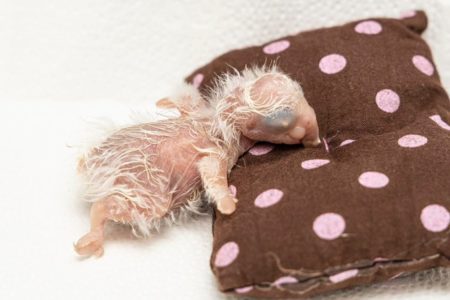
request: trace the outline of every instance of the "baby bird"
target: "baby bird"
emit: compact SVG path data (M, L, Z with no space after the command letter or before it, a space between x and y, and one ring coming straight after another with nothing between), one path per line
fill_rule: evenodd
M158 102L159 106L177 108L181 114L178 118L140 124L118 130L86 154L79 162L79 171L87 178L85 200L93 203L90 212L91 226L90 231L75 243L75 250L81 255L103 255L104 229L107 220L131 225L134 233L146 236L163 221L170 223L184 213L197 211L204 198L215 204L221 214L231 214L235 211L237 200L228 188L227 176L240 156L259 141L288 144L302 143L306 146L316 146L320 143L318 126L313 108L309 106L299 85L276 67L253 67L240 72L228 73L218 78L209 96L205 100L193 85L187 85L183 94L172 99L164 99Z

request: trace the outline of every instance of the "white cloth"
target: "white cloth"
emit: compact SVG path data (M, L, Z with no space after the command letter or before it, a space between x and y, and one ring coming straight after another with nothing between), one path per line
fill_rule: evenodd
M220 54L233 48L249 46L307 29L340 24L344 22L372 16L397 16L404 10L425 8L431 21L424 36L431 46L444 86L450 88L450 5L447 0L366 0L302 0L267 1L257 0L198 0L194 1L130 0L52 0L2 0L0 4L0 160L0 257L0 299L225 299L217 290L209 265L212 238L210 217L203 217L184 226L172 228L147 241L131 240L127 228L116 228L121 234L106 242L104 258L99 259L79 260L72 249L72 243L88 230L88 206L80 202L75 172L77 150L70 145L79 144L90 131L89 117L104 117L121 122L126 119L128 110L154 109L154 101L165 96L192 70ZM337 299L350 295L359 299L393 299L448 299L449 273L433 270L411 278L394 281L387 286L358 289L350 294L336 294Z

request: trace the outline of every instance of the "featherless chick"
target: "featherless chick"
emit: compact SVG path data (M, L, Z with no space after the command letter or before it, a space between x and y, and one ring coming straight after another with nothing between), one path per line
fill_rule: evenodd
M319 131L315 113L305 98L301 86L276 67L250 67L240 72L227 73L217 78L208 96L202 97L196 88L187 83L181 96L160 100L157 104L161 107L176 108L181 112L179 117L139 124L118 130L85 154L79 163L79 170L86 179L85 200L91 202L91 229L75 245L75 250L81 255L92 255L99 256L103 255L104 229L107 220L131 225L135 233L146 236L160 227L161 223L172 223L182 215L194 213L206 202L214 203L221 214L231 214L235 211L238 201L228 188L227 176L239 158L258 141L282 144L297 144L302 143L306 146L316 146L320 144Z

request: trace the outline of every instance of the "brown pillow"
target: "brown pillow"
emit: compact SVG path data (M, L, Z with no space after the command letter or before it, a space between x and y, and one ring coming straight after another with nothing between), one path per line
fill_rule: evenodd
M346 287L387 280L406 273L433 267L450 265L450 125L450 110L449 99L441 85L429 48L419 35L426 29L427 19L423 12L418 11L402 19L372 19L354 22L341 26L300 33L260 46L232 51L217 58L188 77L206 93L216 75L226 72L231 67L241 70L247 65L259 65L275 62L283 70L302 85L307 100L316 112L322 137L327 141L322 148L263 144L256 146L243 156L229 178L239 200L236 212L229 217L216 212L213 231L214 241L211 265L222 291L258 297L305 297Z

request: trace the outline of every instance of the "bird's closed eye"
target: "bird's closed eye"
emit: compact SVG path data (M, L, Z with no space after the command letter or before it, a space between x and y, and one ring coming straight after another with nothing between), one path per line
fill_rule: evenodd
M284 132L293 127L297 120L297 116L293 110L289 108L284 108L275 111L269 115L263 118L262 123L265 128L273 133Z

